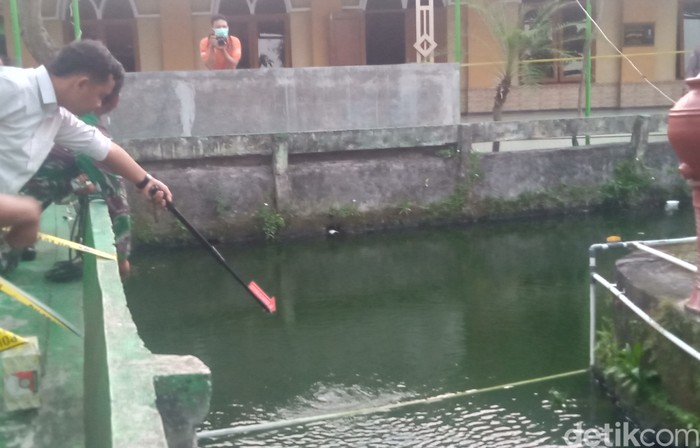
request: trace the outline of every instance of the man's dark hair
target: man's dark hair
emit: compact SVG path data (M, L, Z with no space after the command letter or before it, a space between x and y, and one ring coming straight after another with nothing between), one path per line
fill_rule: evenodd
M119 96L124 83L125 77L125 71L121 63L115 59L115 63L112 69L112 76L115 82L114 86L112 90L108 95L103 98L103 102L108 102L112 101L115 97Z
M105 45L98 41L85 39L87 40L75 41L62 48L52 61L47 64L47 70L52 76L63 77L79 74L85 74L94 82L103 83L109 80L110 75L114 76L121 71L123 78L123 68L110 52Z
M227 18L224 15L218 14L214 15L213 15L211 19L211 23L212 25L218 20L222 20L228 22Z

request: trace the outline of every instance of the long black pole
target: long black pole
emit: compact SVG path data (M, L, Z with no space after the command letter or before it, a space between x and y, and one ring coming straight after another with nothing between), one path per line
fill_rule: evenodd
M167 209L172 213L205 248L209 251L220 264L224 266L229 273L255 298L257 303L263 307L266 311L270 312L275 311L266 304L270 299L261 289L259 289L259 293L251 290L250 286L246 284L228 264L224 258L219 252L178 210L173 203L168 201L166 205ZM260 292L264 295L264 299L259 296ZM272 300L274 304L274 297Z
M186 219L174 205L172 202L168 202L167 205L168 210L172 212L175 216L190 232L194 236L201 242L203 246L207 248L214 257L228 270L241 285L247 288L246 284L228 264L224 258L212 244Z

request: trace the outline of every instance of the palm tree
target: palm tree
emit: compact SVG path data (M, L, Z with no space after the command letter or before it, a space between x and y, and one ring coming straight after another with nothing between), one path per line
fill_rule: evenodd
M478 12L488 27L492 35L501 47L503 61L497 84L492 113L494 121L501 121L502 113L515 76L517 76L521 84L535 84L552 71L552 62L544 62L522 63L523 61L532 60L549 59L562 53L554 47L552 36L555 30L551 20L553 13L561 6L561 2L554 0L543 2L542 6L529 12L522 22L511 20L507 12L507 7L502 0L469 0L468 5ZM500 142L494 141L492 148L492 152L498 152L500 148Z

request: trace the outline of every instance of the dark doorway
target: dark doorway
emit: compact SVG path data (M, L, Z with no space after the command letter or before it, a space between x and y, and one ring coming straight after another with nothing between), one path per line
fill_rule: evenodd
M134 20L130 19L108 19L98 20L88 19L86 20L81 20L82 38L98 40L104 43L117 60L121 62L126 72L134 72L139 70L136 57L135 38L136 33ZM73 30L72 25L68 24L65 30L66 42L73 41Z
M367 65L401 64L406 62L406 43L404 10L382 11L368 11L366 13L366 55Z
M139 62L137 57L136 46L137 38L136 23L129 1L111 0L106 3L102 19L98 21L95 9L92 4L86 0L81 0L79 4L81 21L82 38L99 40L104 43L117 60L121 62L127 72L139 71ZM64 39L66 43L74 40L74 35L70 5L66 11L66 19L64 23Z
M232 19L231 17L227 17L227 21L229 25L229 34L238 38L241 43L241 58L237 66L237 69L242 69L251 68L251 59L250 55L251 43L251 32L250 30L253 26L249 20L245 19Z

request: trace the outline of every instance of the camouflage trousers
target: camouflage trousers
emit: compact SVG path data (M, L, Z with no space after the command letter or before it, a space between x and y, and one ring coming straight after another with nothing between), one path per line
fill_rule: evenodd
M72 194L87 194L85 186L85 178L91 182L94 189L106 202L111 220L115 239L118 260L127 260L131 251L131 227L130 212L124 183L122 177L100 170L91 159L83 155L76 155L60 147L55 146L36 174L27 182L20 192L24 195L31 196L41 202L44 209L52 203L58 203L63 201Z

